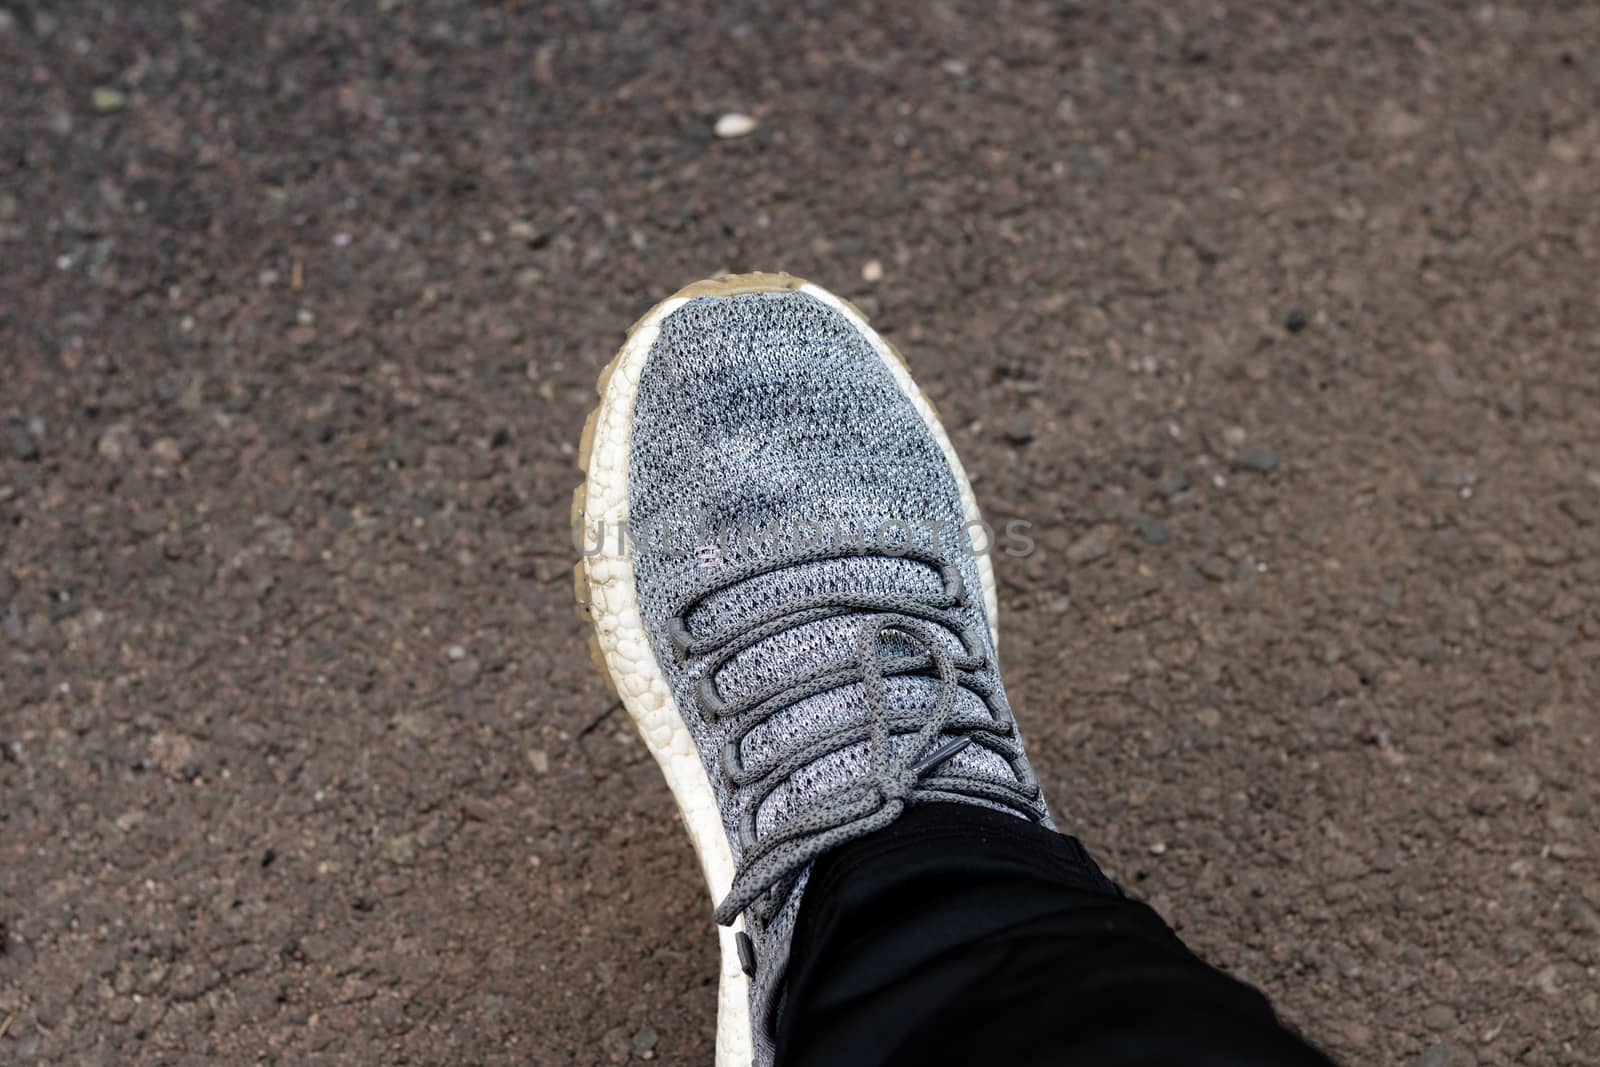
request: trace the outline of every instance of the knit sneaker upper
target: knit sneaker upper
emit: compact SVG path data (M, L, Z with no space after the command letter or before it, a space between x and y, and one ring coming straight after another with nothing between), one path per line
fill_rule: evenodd
M691 300L665 318L640 375L633 416L629 482L629 537L641 609L652 646L715 792L738 872L717 913L723 923L743 915L753 951L753 1010L758 1058L770 1056L766 1027L777 1007L788 940L812 857L889 822L909 803L929 799L978 802L1048 823L1047 812L1021 747L999 677L978 567L955 474L934 436L873 345L844 314L808 293L793 291Z

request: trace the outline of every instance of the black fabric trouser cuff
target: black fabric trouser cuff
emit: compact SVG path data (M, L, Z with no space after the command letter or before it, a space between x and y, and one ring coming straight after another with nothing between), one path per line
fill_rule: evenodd
M792 943L787 989L778 1024L778 1066L958 1063L1141 1065L1325 1065L1329 1061L1280 1026L1264 996L1198 960L1149 907L1127 897L1100 871L1078 841L1007 814L976 805L917 805L889 827L829 853L814 866Z

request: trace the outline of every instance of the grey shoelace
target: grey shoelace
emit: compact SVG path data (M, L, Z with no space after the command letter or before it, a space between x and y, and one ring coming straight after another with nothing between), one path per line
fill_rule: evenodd
M1015 732L1014 723L980 672L988 665L987 644L955 613L968 603L959 570L934 557L913 551L901 554L936 569L946 582L943 596L931 599L835 592L781 605L737 631L691 636L684 618L714 593L783 568L861 553L811 550L731 568L700 587L669 620L668 631L680 659L707 655L695 704L707 721L736 724L722 755L723 772L734 786L756 785L739 821L741 856L730 890L714 912L717 922L728 926L749 909L764 921L800 872L822 853L890 824L915 800L948 797L980 799L1029 813L1040 792L1020 755L1004 744ZM841 615L862 615L854 663L817 670L775 689L732 702L723 701L715 682L718 670L739 652L786 630ZM759 723L802 699L856 682L862 682L869 710L864 721L845 723L761 768L745 767L740 742ZM869 772L812 799L764 835L756 832L756 815L765 800L790 777L818 759L866 741ZM939 692L931 710L894 714L884 700L884 676L931 672L939 678ZM940 769L945 762L975 742L1002 756L1012 768L1016 784ZM980 696L992 717L985 723L953 721L957 690L964 686ZM886 656L882 639L893 632L926 649L914 655ZM937 631L940 627L960 637L965 653L952 655ZM893 737L912 732L910 742L894 745ZM935 745L946 732L959 735Z

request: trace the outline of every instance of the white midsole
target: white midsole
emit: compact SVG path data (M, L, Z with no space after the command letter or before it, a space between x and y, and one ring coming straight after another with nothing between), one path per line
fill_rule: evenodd
M699 755L652 650L641 613L630 554L618 550L617 539L606 536L599 551L585 560L589 607L605 662L622 702L664 774L700 861L714 903L722 900L733 880L734 864L718 805ZM657 305L642 319L623 347L600 403L589 460L583 519L583 531L621 529L630 516L628 486L633 408L641 371L660 330L661 322L688 299L676 296ZM754 1061L747 980L740 967L733 929L718 927L721 955L716 1047L716 1067L748 1067ZM845 315L870 342L929 429L955 474L967 522L982 521L970 483L932 406L885 343L854 309L822 288L806 283L799 289ZM991 632L996 637L997 595L988 552L977 557Z

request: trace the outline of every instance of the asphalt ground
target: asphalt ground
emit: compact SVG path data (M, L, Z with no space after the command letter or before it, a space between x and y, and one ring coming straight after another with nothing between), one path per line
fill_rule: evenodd
M1596 708L1600 677L1600 17L1591 3L914 3L66 2L0 1L0 1031L0 1063L94 1065L707 1063L716 968L709 903L664 785L590 665L570 592L572 458L597 374L636 315L681 285L719 270L789 270L849 296L898 345L943 414L990 517L1033 522L1034 554L999 561L1001 650L1009 690L1058 818L1205 956L1266 990L1287 1018L1349 1064L1600 1064L1600 850Z

